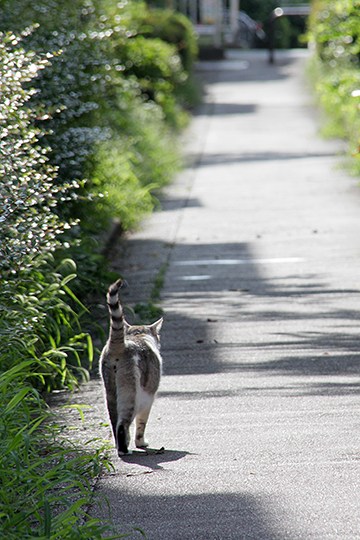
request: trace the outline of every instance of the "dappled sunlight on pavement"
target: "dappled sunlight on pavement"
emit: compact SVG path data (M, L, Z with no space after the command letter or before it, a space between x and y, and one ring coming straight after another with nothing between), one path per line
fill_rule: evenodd
M206 98L187 135L188 166L165 194L161 210L153 215L139 231L112 248L113 269L125 276L130 286L124 297L126 303L146 302L159 269L167 268L160 298L165 317L163 335L164 376L149 424L149 440L154 448L166 447L163 455L114 458L115 472L100 478L97 491L99 502L94 503L93 514L104 518L111 515L120 532L140 526L151 540L202 539L283 539L358 538L360 534L360 469L358 427L360 356L358 342L360 287L360 201L357 182L340 167L341 144L318 137L319 124L304 77L306 51L277 54L275 66L268 65L265 51L249 52L233 51L225 61L199 64L199 71L206 83ZM141 537L135 530L130 537Z

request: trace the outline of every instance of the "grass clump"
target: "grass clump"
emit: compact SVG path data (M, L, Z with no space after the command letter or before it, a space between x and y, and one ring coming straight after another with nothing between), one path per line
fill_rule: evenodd
M161 290L163 289L167 268L168 270L168 262L165 262L160 268L156 275L150 292L150 296L148 301L144 303L137 303L134 308L134 313L139 324L149 324L149 322L154 321L158 319L163 316L163 310L158 304L160 300Z
M22 362L12 369L0 375L0 509L0 536L11 540L41 538L45 539L104 538L116 538L105 531L107 527L92 519L86 520L84 509L89 503L89 493L91 489L91 479L97 476L104 462L103 449L96 451L84 448L80 449L63 440L60 431L52 425L53 419L38 392L24 381L28 366L26 362Z
M353 2L338 0L325 1L321 0L316 0L313 4L312 14L310 20L310 36L315 46L315 56L312 69L317 94L326 113L327 123L324 130L326 135L344 138L349 144L349 152L353 158L352 162L357 173L360 174L360 117L359 113L360 103L360 21L359 14L360 4L359 0Z

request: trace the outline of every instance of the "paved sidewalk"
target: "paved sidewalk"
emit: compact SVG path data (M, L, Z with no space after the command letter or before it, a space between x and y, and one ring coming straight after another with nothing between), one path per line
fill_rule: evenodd
M168 264L162 297L165 319L163 334L164 378L149 422L148 437L153 448L165 446L165 454L154 456L130 456L120 460L114 456L115 472L100 478L96 494L103 505L93 507L93 514L107 519L109 511L120 533L141 526L149 540L220 540L345 539L360 538L360 382L359 378L360 228L360 192L356 181L339 166L339 144L322 140L317 133L319 125L304 79L305 52L277 53L276 66L268 66L266 52L230 52L226 61L200 64L199 69L207 84L206 104L194 119L186 144L190 165L168 190L162 211L154 214L143 229L117 245L112 254L114 266L129 281L126 302L146 301L156 274ZM93 384L92 402L103 399L98 383ZM133 531L129 538L141 538L140 532Z

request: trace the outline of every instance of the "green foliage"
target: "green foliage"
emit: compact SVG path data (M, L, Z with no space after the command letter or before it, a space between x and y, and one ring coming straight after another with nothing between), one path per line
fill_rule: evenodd
M89 3L86 11L86 2L73 3L67 0L61 3L51 0L43 0L35 3L29 0L4 0L1 22L1 29L21 32L24 28L32 25L36 28L23 43L26 48L39 54L53 53L49 67L40 74L36 82L37 93L32 97L32 106L38 110L37 123L43 129L42 144L51 148L51 163L59 167L58 176L63 182L73 178L81 179L85 160L96 140L103 135L97 126L90 125L91 112L98 107L90 89L101 91L101 85L95 80L99 59L96 53L100 39L97 34L90 37L88 28L89 20L94 10Z
M182 68L180 59L176 52L175 47L158 39L146 38L142 36L137 36L128 42L127 47L124 47L121 52L125 67L125 73L129 76L135 76L139 82L142 94L146 100L152 101L161 107L168 122L175 127L179 127L183 124L181 111L176 99L176 88L184 83L186 79L186 75Z
M162 9L152 9L145 12L143 20L141 22L140 30L141 34L147 37L158 38L164 41L175 45L182 62L183 67L187 73L191 73L198 53L198 48L196 35L193 27L188 18L181 14L170 10Z
M77 448L63 438L58 428L53 424L51 414L38 394L26 381L28 367L26 362L22 362L5 373L0 373L0 536L12 540L36 538L68 539L79 538L105 538L106 527L91 519L84 521L84 507L87 503L91 479L97 476L104 461L103 448L96 451Z
M83 329L87 323L87 310L74 292L98 287L100 270L104 264L98 248L101 229L107 227L111 218L120 216L123 228L134 227L154 205L154 193L169 180L180 164L175 146L175 132L185 121L183 88L189 81L183 65L190 60L188 53L180 58L181 43L169 44L154 35L140 33L149 11L143 2L113 2L109 0L2 0L0 24L0 158L0 268L2 279L0 294L0 536L6 538L106 538L105 528L95 520L84 520L84 509L89 503L89 482L104 463L103 450L88 451L70 444L53 426L43 395L55 389L73 389L89 376L94 354L91 336ZM70 258L69 253L76 257L76 263Z
M1 163L0 168L1 229L0 236L1 253L0 266L2 281L0 296L0 535L4 538L100 538L105 529L93 520L83 523L84 508L89 502L89 480L99 472L102 451L84 452L56 440L57 433L49 425L50 416L41 393L56 388L74 388L80 380L88 378L88 371L84 365L87 357L89 369L94 355L90 336L82 330L80 320L85 309L73 294L68 284L75 276L75 264L67 259L54 269L52 253L59 245L59 236L70 226L60 220L56 213L59 201L68 199L68 186L57 186L56 169L48 164L47 151L38 144L41 133L32 123L36 112L28 107L33 90L24 86L33 83L35 77L48 62L48 57L42 59L31 52L25 52L15 34L1 35L0 52L1 94L0 117L2 136L0 140Z
M135 153L129 140L125 141L120 139L103 144L99 149L96 155L96 165L94 169L94 182L98 183L101 190L106 189L102 203L98 202L97 209L100 216L113 215L119 216L122 224L126 229L135 226L138 221L138 211L142 215L151 211L153 207L152 198L150 190L153 186L142 186L136 172L139 156Z
M100 221L114 215L119 216L122 226L126 229L135 227L139 221L139 214L142 216L152 211L156 203L153 193L169 182L180 166L179 157L175 149L176 142L173 132L164 125L161 114L158 108L151 104L146 107L136 107L136 102L128 104L130 105L118 121L127 124L126 135L114 137L110 140L99 145L97 152L93 159L92 167L93 189L99 196L96 208L98 218L95 223L98 228Z
M125 169L132 169L132 163L126 164L127 155L131 161L134 154L138 155L136 175L148 176L147 186L159 186L168 181L171 174L160 174L156 164L162 160L162 153L170 131L184 125L187 119L181 105L188 105L189 96L193 95L188 74L184 69L181 58L189 65L194 53L194 41L187 20L168 16L166 20L182 30L183 35L192 42L188 46L178 30L176 45L171 45L155 35L165 25L165 21L152 32L145 23L151 13L144 2L115 3L109 0L80 0L75 3L70 0L43 0L35 3L31 0L4 0L0 28L20 31L24 26L35 25L37 29L29 35L24 44L28 49L43 54L52 53L50 65L36 79L37 92L32 98L31 103L38 111L36 123L42 128L41 145L52 148L48 155L52 164L58 167L57 175L58 183L68 184L76 179L78 188L76 194L71 189L72 199L59 205L60 216L65 220L74 217L80 218L80 230L87 227L88 209L103 211L103 201L93 196L98 193L98 168L107 142L121 152L123 147L117 140L133 136L132 116L126 111L143 110L142 116L150 116L149 107L156 119L152 138L148 134L152 124L139 124L136 128L136 138L130 152L120 155L113 151L112 170L121 162ZM125 216L132 187L127 185L122 202L111 208L123 208L120 216L124 221L124 227L135 224L133 206L129 206L130 217ZM142 215L142 208L148 209L148 189L142 192L145 200L136 213L138 223ZM140 201L136 182L129 183L134 186L134 199ZM100 167L103 171L109 163L109 157ZM160 17L160 11L150 19L155 24L156 17ZM156 153L156 159L147 159ZM174 158L174 145L170 159ZM105 186L104 191L112 191Z
M134 306L134 310L135 318L134 324L149 324L156 321L158 319L163 316L163 310L159 306L155 304L151 301L145 303L139 303Z
M322 61L329 63L331 67L345 67L351 64L358 64L360 57L360 18L359 16L360 0L333 0L329 1L319 0L314 1L311 19L311 27L312 37L316 44L317 52Z
M104 448L98 444L98 450L79 448L69 443L53 425L53 420L42 396L43 391L62 387L75 388L81 378L88 379L88 372L83 365L86 355L91 368L93 353L91 338L80 329L80 318L83 308L74 296L68 284L74 276L74 263L66 259L56 271L52 269L51 259L48 254L47 260L34 259L32 266L18 272L15 279L3 281L0 293L0 348L1 352L0 383L0 537L13 539L24 538L104 538L105 527L92 520L84 521L84 512L89 502L91 478L96 477L104 463Z
M20 358L31 360L31 381L36 387L46 391L63 386L73 386L78 378L87 377L81 361L91 345L78 320L83 310L66 284L77 272L63 276L44 257L57 249L56 261L64 257L64 249L70 246L80 263L82 278L88 287L88 267L93 277L101 264L101 257L84 248L84 237L98 234L99 228L107 226L112 216L120 216L124 228L135 226L143 214L150 211L154 204L154 192L168 181L179 165L174 140L173 127L183 124L184 114L175 96L187 77L177 51L181 47L180 32L175 45L163 42L159 37L145 37L139 33L150 13L143 2L115 4L107 0L82 0L78 2L54 0L3 0L1 27L20 30L26 25L32 25L32 29L23 33L22 41L10 33L3 38L0 50L0 69L3 76L1 115L3 133L0 141L1 163L1 253L0 268L6 280L0 300L4 308L1 320L3 345L8 339ZM176 18L185 34L190 31L182 19ZM4 357L3 367L11 369L12 358ZM165 19L175 25L175 18L167 13ZM73 215L79 219L76 228Z
M39 60L33 53L26 53L19 45L19 40L12 34L2 35L0 47L0 70L4 77L1 89L3 98L1 105L0 120L2 124L0 180L1 215L0 243L1 247L0 268L3 280L0 296L0 349L2 353L1 370L10 369L16 358L34 360L34 368L28 372L36 379L36 386L48 390L61 385L73 385L76 378L73 372L83 373L79 353L90 342L81 331L74 332L79 317L64 298L66 294L71 295L67 283L75 277L74 264L62 264L63 275L58 271L53 271L49 263L52 253L59 245L58 236L71 226L61 222L55 212L59 199L67 199L68 186L56 186L56 170L48 164L45 151L38 144L39 130L33 128L31 122L34 113L25 106L34 92L30 89L24 89L24 83L32 82L37 73L48 62ZM70 369L68 361L73 365Z
M5 282L0 295L1 314L0 319L0 347L2 351L1 370L9 369L21 359L28 362L27 379L36 389L48 391L58 388L75 388L80 380L88 380L88 371L85 366L90 370L93 359L93 349L90 336L81 330L81 318L86 310L76 298L67 284L75 278L74 263L69 260L64 260L60 268L53 270L49 261L43 260L39 257L30 269L25 269L17 274L16 284L11 280Z
M106 462L104 458L105 447L97 442L97 448L80 448L68 441L53 424L53 420L43 398L43 392L56 388L75 388L81 380L88 380L88 370L83 366L87 357L89 370L93 359L93 348L90 336L81 330L81 313L85 310L69 288L69 283L74 277L75 263L65 259L60 267L53 269L49 254L46 260L36 257L31 266L17 272L16 279L3 281L0 293L0 348L1 352L0 385L0 537L12 539L42 538L87 539L106 538L107 527L93 519L85 520L85 513L91 494L90 483Z
M314 2L311 20L311 37L315 45L316 54L313 67L316 88L320 101L328 115L329 120L326 130L327 134L345 138L350 142L350 152L354 159L355 168L360 172L360 117L359 113L360 101L360 72L359 68L360 54L360 18L359 14L360 0L352 1L335 0L329 1L320 0Z
M58 218L54 211L60 200L68 200L69 185L58 186L55 180L56 170L49 164L47 156L48 150L39 145L39 130L33 127L34 114L27 107L27 103L34 94L33 90L23 88L24 83L30 83L47 64L49 60L36 57L34 53L26 52L19 45L19 39L13 34L1 35L0 52L0 72L3 76L1 87L0 118L1 135L0 140L0 224L0 269L2 274L16 271L29 265L32 259L39 251L45 253L53 250L58 244L57 236L70 226Z

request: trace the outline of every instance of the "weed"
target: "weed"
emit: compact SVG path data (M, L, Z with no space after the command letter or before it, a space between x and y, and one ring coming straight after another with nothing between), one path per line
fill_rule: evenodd
M135 305L134 310L135 314L137 315L138 323L141 324L149 323L158 319L163 316L163 309L156 304L160 301L160 296L164 283L166 273L168 266L167 260L161 267L158 272L155 278L150 292L150 296L148 302L144 303L139 303Z
M146 303L139 303L135 305L134 310L135 315L136 313L137 319L136 324L148 324L151 322L153 322L162 317L164 311L154 303L150 301Z

